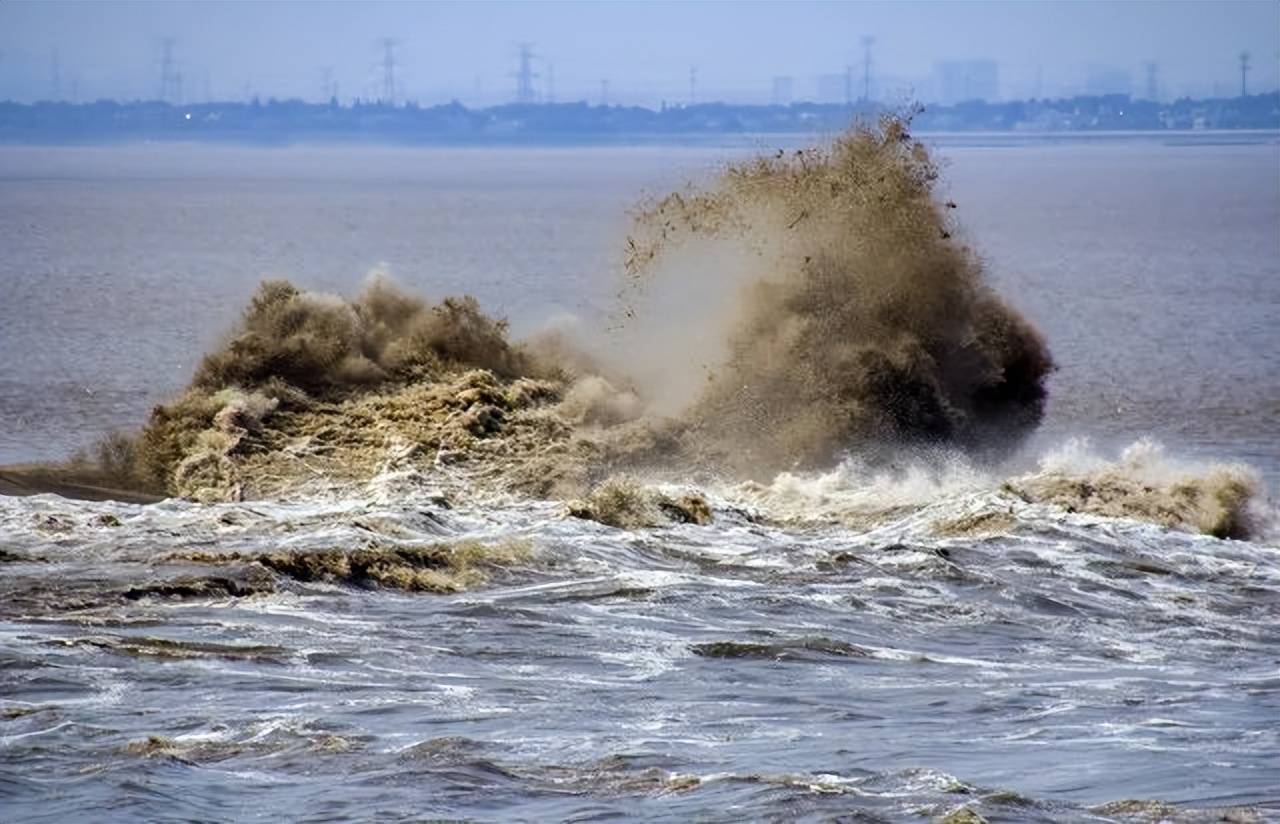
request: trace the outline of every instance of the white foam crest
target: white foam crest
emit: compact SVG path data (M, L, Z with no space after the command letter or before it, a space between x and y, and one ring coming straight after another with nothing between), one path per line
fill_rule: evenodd
M1280 536L1280 511L1268 498L1268 491L1260 473L1255 468L1239 461L1204 460L1172 455L1160 441L1144 437L1126 446L1115 456L1108 456L1096 449L1087 438L1075 437L1046 452L1038 461L1038 472L1026 477L1033 480L1056 477L1089 481L1106 480L1132 485L1139 491L1166 490L1176 493L1183 489L1191 489L1208 481L1234 483L1248 492L1248 499L1242 504L1242 511L1249 524L1248 537L1255 542L1270 543Z
M925 505L938 500L990 488L995 480L992 475L976 466L964 454L954 451L939 451L928 455L916 456L887 465L871 465L857 458L847 458L830 471L807 473L782 472L769 485L745 484L729 490L726 496L731 500L745 498L748 502L762 506L773 515L792 518L826 518L845 513L872 512Z
M1077 476L1105 472L1121 473L1135 480L1151 483L1169 484L1190 477L1202 476L1212 471L1225 468L1244 473L1256 479L1258 473L1247 465L1237 462L1202 461L1170 455L1164 444L1151 438L1143 437L1123 448L1117 457L1109 457L1096 449L1088 437L1072 437L1045 453L1038 461L1039 472Z

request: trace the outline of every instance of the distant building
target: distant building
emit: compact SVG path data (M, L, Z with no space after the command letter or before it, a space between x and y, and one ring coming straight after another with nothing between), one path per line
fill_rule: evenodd
M993 101L999 97L999 76L997 62L990 60L953 60L934 63L934 80L936 101L945 105L950 105L966 101L976 100Z
M772 101L773 105L787 106L791 104L793 97L793 78L789 76L774 76L772 83Z

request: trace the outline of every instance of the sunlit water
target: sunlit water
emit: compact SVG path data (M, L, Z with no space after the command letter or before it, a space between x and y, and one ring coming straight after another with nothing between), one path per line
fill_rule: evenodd
M845 497L910 505L874 530L819 521L786 528L762 524L732 487L707 489L717 516L713 525L626 531L564 517L558 504L439 493L452 479L387 476L364 489L302 494L288 501L201 506L176 500L152 507L0 497L0 819L308 819L463 817L486 820L633 817L718 820L844 816L869 820L930 818L966 805L994 820L1097 820L1116 816L1091 806L1124 798L1162 799L1189 809L1247 805L1263 818L1280 816L1280 552L1273 534L1238 543L1026 504L1000 489L1000 474L962 471L924 484L846 472L789 481L793 511L838 511ZM136 148L0 150L0 462L61 455L111 427L141 423L149 406L180 386L265 273L349 294L369 269L384 264L403 285L434 295L468 291L527 330L561 314L589 318L609 311L626 209L640 193L713 169L727 152L709 149L499 150ZM1109 143L945 148L947 193L1003 292L1044 330L1058 362L1047 422L1026 455L1039 456L1070 435L1090 435L1100 448L1154 435L1178 455L1247 460L1274 482L1280 466L1280 147ZM218 570L159 560L178 551L236 552L427 543L462 538L530 540L533 556L465 594L413 595L273 578L272 593L175 599L138 594L146 583ZM936 523L996 508L1015 524L1006 534L940 538Z

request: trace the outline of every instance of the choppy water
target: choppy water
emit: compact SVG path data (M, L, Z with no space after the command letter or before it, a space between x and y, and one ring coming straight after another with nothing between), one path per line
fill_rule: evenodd
M846 815L869 820L927 818L967 804L996 820L1100 820L1088 806L1124 798L1155 798L1201 808L1241 803L1280 816L1279 550L1033 507L981 485L939 489L926 505L870 532L825 525L783 529L754 524L750 511L718 498L716 524L630 532L563 517L553 504L501 501L443 509L432 487L393 479L358 496L204 507L176 501L148 508L31 497L0 502L0 551L8 551L0 581L0 749L8 817L58 820L91 807L110 817L333 819L364 816L550 820L642 816L709 819ZM219 569L157 560L157 553L251 551L433 542L458 536L531 539L534 556L478 590L456 595L409 595L279 579L274 594L178 599L138 594L142 585ZM1004 537L939 539L933 523L994 505L1011 512L1018 526ZM160 753L138 753L151 735L172 739Z
M1275 536L1232 542L1028 504L1000 490L1001 475L955 470L942 477L872 478L849 467L825 476L781 480L767 500L712 487L715 523L626 531L564 517L557 504L469 496L444 477L385 476L366 489L303 493L288 501L202 506L175 500L151 507L0 496L0 820L343 818L920 820L968 806L992 820L1110 820L1124 815L1099 803L1154 798L1191 810L1243 805L1263 819L1280 819L1280 552ZM607 307L623 210L639 190L715 163L713 150L602 150L583 153L128 148L105 150L0 150L0 297L0 462L61 453L111 424L141 421L149 404L181 385L199 354L230 320L262 271L349 293L364 270L384 260L402 282L434 294L469 290L528 327L557 311L588 315ZM1047 424L1030 455L1071 434L1107 443L1155 433L1176 453L1247 459L1272 479L1279 474L1280 146L1101 145L952 148L949 192L1002 289L1044 329L1059 362ZM155 581L221 575L220 567L162 560L178 551L247 552L515 538L529 539L533 556L468 593L427 596L296 581L259 568L258 594L165 597L145 591ZM764 506L817 515L871 502L902 507L874 528L817 517L785 527L756 517ZM1007 513L1009 530L940 538L936 525L984 510Z

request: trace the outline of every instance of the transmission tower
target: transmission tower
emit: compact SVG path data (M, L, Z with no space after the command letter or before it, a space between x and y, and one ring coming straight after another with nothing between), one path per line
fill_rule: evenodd
M176 42L173 37L164 37L161 41L160 81L159 100L171 103L178 92L180 82L173 54L174 46Z
M868 101L872 98L870 94L871 88L871 68L872 64L871 51L873 45L876 37L867 35L861 38L861 42L863 49L863 101Z
M333 66L323 66L321 69L321 92L322 102L327 103L336 99L338 94L338 85L333 76Z
M1250 69L1250 54L1246 51L1242 51L1238 57L1240 65L1241 87L1240 97L1247 97L1247 74Z
M530 104L534 102L536 97L533 81L539 76L533 69L535 57L531 43L519 43L519 68L515 75L516 83L516 102L522 104Z
M384 38L380 41L383 51L383 56L381 65L382 71L382 87L380 100L384 105L394 106L397 92L396 71L397 65L395 53L395 47L398 42L391 38Z
M62 79L58 49L52 49L50 53L50 70L51 100L57 101L62 99Z
M1158 101L1158 64L1154 62L1145 62L1146 82L1146 98L1151 101Z

